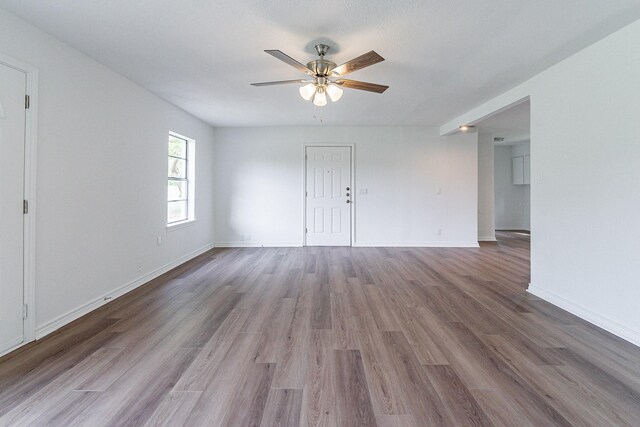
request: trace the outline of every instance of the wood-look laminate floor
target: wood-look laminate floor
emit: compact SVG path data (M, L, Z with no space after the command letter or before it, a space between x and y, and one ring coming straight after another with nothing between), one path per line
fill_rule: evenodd
M217 249L120 298L41 341L0 360L0 425L243 426L369 426L494 425L509 426L594 425L640 425L640 350L524 292L529 281L529 238L519 233L499 233L499 244L488 244L479 249L374 248L273 248Z

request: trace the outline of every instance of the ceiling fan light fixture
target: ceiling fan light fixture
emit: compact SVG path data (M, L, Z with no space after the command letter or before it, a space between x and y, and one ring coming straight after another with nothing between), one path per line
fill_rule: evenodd
M315 106L321 107L327 105L327 94L333 103L342 98L344 88L373 92L382 94L389 86L353 80L344 79L343 76L385 60L373 50L348 61L338 66L337 64L324 58L330 46L319 44L315 46L319 58L308 62L306 66L283 52L275 49L265 50L265 52L307 75L307 79L295 79L255 83L251 83L252 86L267 86L289 84L304 84L298 89L303 100L312 101ZM331 79L333 77L339 80Z
M343 90L335 84L331 84L327 86L326 91L332 101L332 102L336 102L341 98L343 94Z
M320 107L325 106L327 103L327 99L324 90L320 89L316 92L313 103L317 106Z
M306 85L299 88L299 92L302 98L308 101L312 98L316 91L316 86L314 83L310 83Z

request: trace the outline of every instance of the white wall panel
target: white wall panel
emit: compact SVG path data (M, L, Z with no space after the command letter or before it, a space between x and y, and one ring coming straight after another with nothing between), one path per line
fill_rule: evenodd
M637 139L640 134L640 48L640 21L636 21L511 90L464 114L441 127L441 132L446 133L457 123L475 122L495 111L529 98L531 103L531 189L532 275L530 291L640 346L640 287L637 282L640 275L640 228L638 217L640 209L640 146Z
M216 132L214 171L215 175L216 241L218 245L301 245L303 240L303 168L305 144L355 144L355 182L352 190L355 213L355 245L455 245L469 246L477 244L477 134L473 133L441 138L435 128L401 127L322 127L217 128ZM259 198L253 197L262 188L270 197ZM241 241L241 236L250 236L251 241ZM359 194L366 189L368 194Z
M519 165L523 166L524 153L529 153L529 143L523 143L512 146L496 146L494 150L494 179L495 193L494 197L495 201L495 229L502 230L530 230L530 196L529 185L514 184L513 175L514 170L513 165L514 158L519 159ZM522 178L523 169L521 168L519 172Z
M36 259L36 331L39 336L53 330L83 313L104 303L104 297L116 295L142 283L164 269L211 245L213 241L212 173L213 135L212 128L86 56L0 9L0 52L39 68L39 85L36 206L37 224ZM167 161L167 141L169 130L194 138L197 144L196 201L196 224L166 233ZM157 236L162 237L162 246L157 245Z
M491 241L495 240L495 225L494 202L494 146L493 135L480 133L478 143L478 239L482 241Z

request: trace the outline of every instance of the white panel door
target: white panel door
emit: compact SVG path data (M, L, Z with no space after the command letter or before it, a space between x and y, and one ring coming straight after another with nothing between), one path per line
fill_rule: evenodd
M0 63L0 227L0 354L24 342L23 306L24 302L23 267L23 215L25 144L25 108L26 74Z
M351 178L351 147L306 147L306 246L351 246L351 197L352 193Z

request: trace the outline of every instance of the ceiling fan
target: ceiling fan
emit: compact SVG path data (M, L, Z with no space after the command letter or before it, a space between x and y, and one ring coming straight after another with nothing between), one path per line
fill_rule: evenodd
M305 83L307 84L299 88L300 95L306 100L313 100L314 105L321 107L327 104L327 94L333 102L337 102L341 97L343 93L342 87L379 93L383 93L389 86L341 78L345 75L385 60L373 50L338 66L333 62L323 59L330 47L324 44L316 44L315 49L320 58L309 62L306 66L279 50L265 50L265 52L303 72L310 76L306 79L300 79L268 82L252 83L253 86L264 86L286 84Z

